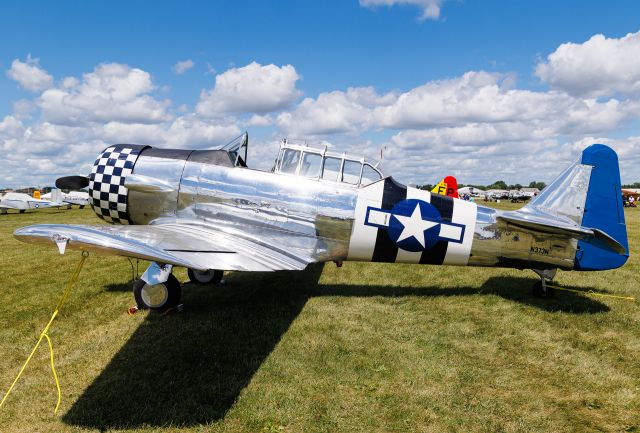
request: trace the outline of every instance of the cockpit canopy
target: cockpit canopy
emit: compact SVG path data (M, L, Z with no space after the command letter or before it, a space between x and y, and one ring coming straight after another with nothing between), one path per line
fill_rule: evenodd
M343 183L356 186L366 186L382 178L382 173L362 157L355 157L344 154L327 151L327 147L311 147L304 143L297 143L284 139L281 144L280 150L273 169L275 172L296 175L308 178Z

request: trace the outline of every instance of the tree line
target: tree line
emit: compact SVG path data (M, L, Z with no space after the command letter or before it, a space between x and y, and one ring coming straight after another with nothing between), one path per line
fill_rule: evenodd
M640 189L640 182L636 182L632 184L628 184L622 185L622 188L627 188Z
M514 184L508 184L502 180L498 180L491 184L487 185L462 184L458 184L458 188L468 187L472 187L481 190L499 189L502 190L521 190L524 186L518 183ZM530 188L537 188L541 190L546 186L546 182L531 181L528 186ZM417 185L416 188L426 190L432 190L435 185L427 184L422 185Z

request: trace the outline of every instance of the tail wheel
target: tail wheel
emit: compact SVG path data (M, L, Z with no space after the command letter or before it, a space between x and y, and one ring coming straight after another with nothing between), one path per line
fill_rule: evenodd
M549 298L555 296L555 290L551 287L550 287L545 284L540 280L535 282L532 288L532 292L535 297L545 298Z
M180 284L175 276L171 274L166 282L157 284L151 285L142 280L138 280L134 285L133 290L134 295L138 308L143 309L148 309L157 312L164 312L170 309L177 307L181 298L181 289Z
M221 270L215 270L211 269L206 271L201 271L190 269L188 269L188 274L190 281L200 284L219 284L223 278L224 272Z

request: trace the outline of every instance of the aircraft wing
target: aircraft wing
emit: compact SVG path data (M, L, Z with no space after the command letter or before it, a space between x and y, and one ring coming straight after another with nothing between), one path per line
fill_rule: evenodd
M314 260L308 251L313 239L293 239L293 248L291 238L297 236L289 234L269 234L260 237L252 235L219 230L208 226L178 222L152 225L124 225L120 226L102 225L37 225L20 228L14 232L14 238L24 242L57 245L63 253L66 248L136 258L181 266L198 270L216 269L225 270L252 271L302 270Z

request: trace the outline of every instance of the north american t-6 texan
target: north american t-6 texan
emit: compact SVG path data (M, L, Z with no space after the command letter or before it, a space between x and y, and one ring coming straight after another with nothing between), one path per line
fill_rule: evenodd
M180 304L181 286L171 272L172 266L187 267L192 281L204 283L219 282L224 271L257 271L302 270L311 263L354 261L518 268L534 270L540 278L534 286L534 294L550 294L546 282L553 278L557 269L591 271L620 268L629 257L617 155L611 148L597 143L586 148L578 159L527 205L516 211L504 211L402 185L381 172L367 160L283 139L273 170L267 172L246 167L248 138L246 134L216 150L177 150L125 144L111 145L98 156L89 176L74 176L58 179L57 187L77 189L88 186L94 213L112 225L35 225L17 229L13 235L21 241L57 245L61 253L68 249L97 252L153 261L140 280L134 282L134 294L138 307L162 312Z

